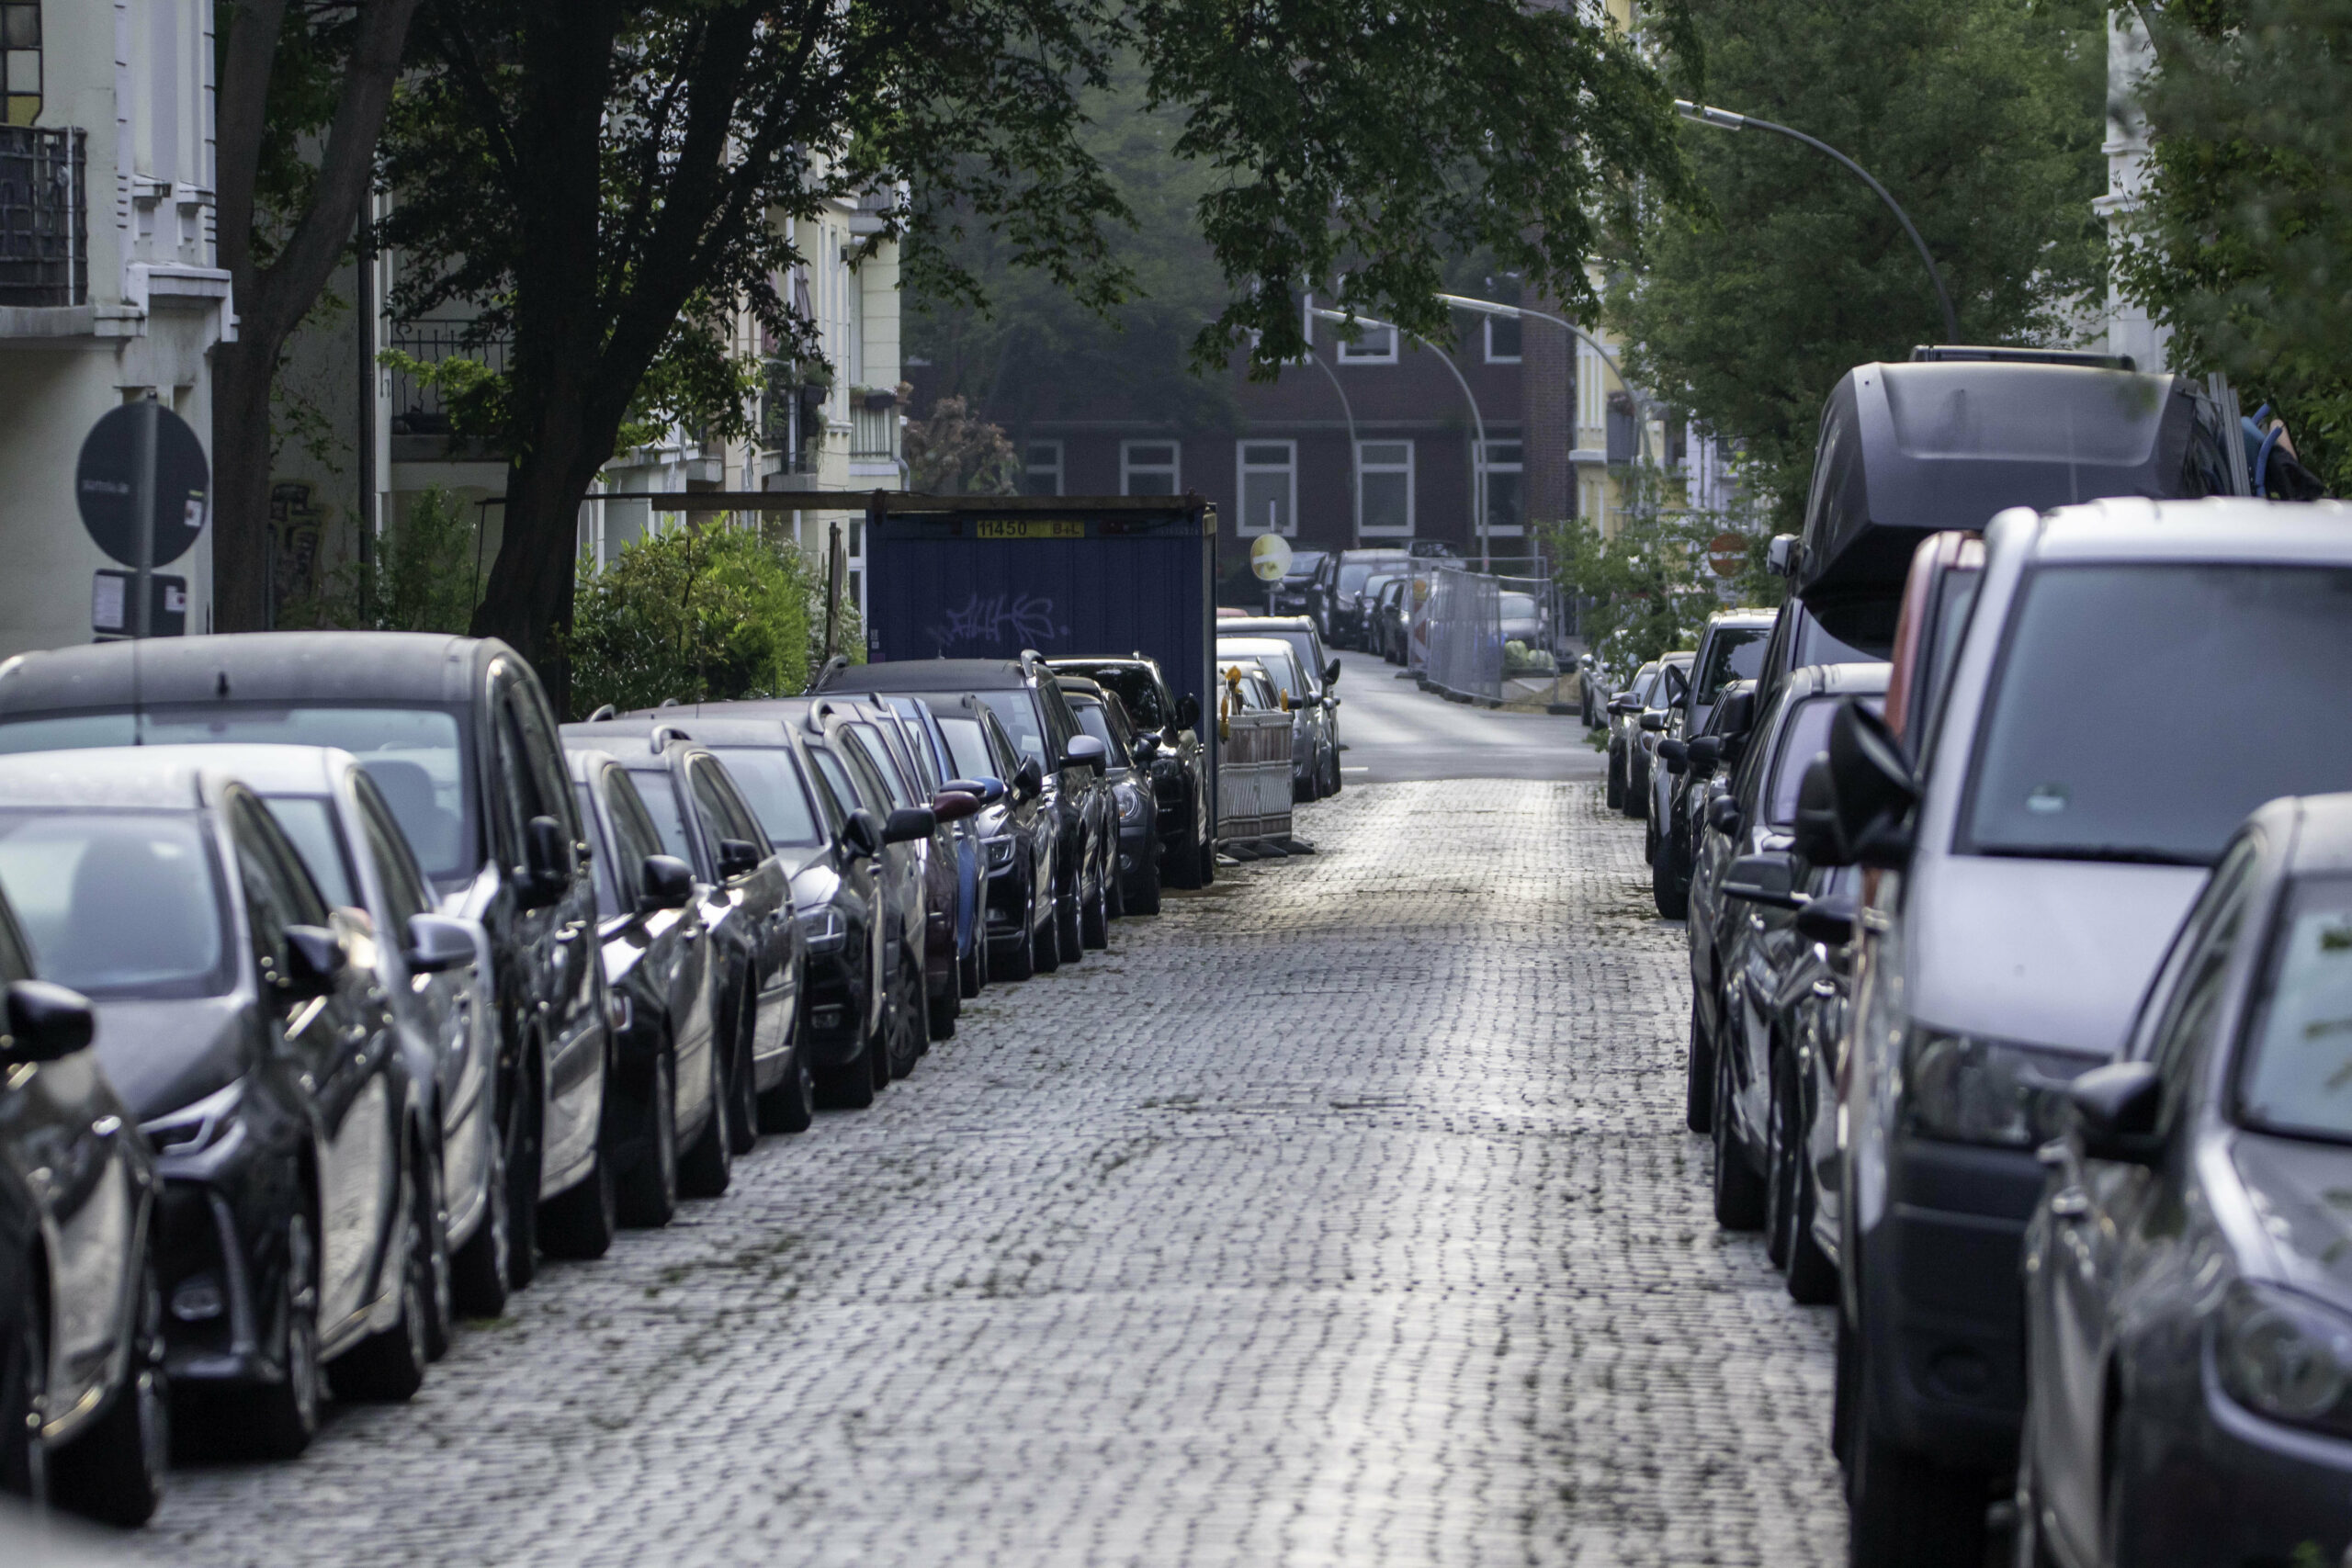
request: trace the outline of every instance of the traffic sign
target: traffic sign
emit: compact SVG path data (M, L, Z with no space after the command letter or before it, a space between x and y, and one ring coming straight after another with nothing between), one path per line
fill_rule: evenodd
M82 445L75 478L75 494L82 520L93 539L108 557L130 568L163 566L181 558L196 541L209 516L209 466L196 434L182 418L161 405L132 403L110 410L97 421ZM145 415L153 417L153 554L145 564L140 560L140 531L134 497L141 486L139 424Z
M1725 532L1715 536L1709 545L1709 563L1715 575L1721 578L1736 577L1746 567L1748 554L1747 541L1736 533Z
M1258 537L1252 545L1250 553L1252 572L1260 581L1271 583L1280 581L1286 573L1293 558L1293 551L1286 540L1280 536L1268 535Z
M101 568L95 573L92 598L92 629L99 640L110 640L136 635L135 617L132 613L137 572ZM157 573L150 575L150 636L186 636L187 580L181 576Z

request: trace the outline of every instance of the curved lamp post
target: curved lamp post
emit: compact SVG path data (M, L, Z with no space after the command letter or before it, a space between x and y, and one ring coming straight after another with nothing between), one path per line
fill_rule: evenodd
M1455 307L1477 313L1512 318L1533 318L1558 326L1592 349L1612 373L1627 394L1645 405L1648 400L1634 387L1612 353L1595 337L1566 319L1527 307L1508 305L1464 296L1441 293L1434 298ZM1635 438L1638 456L1647 458L1647 421L1637 412Z
M1674 102L1679 114L1696 122L1735 131L1749 129L1765 130L1795 140L1832 158L1868 185L1897 220L1917 251L1928 273L1941 308L1948 343L1960 343L1960 330L1954 307L1933 257L1912 220L1879 181L1847 155L1812 136L1778 123L1677 98Z
M1313 316L1344 324L1351 321L1367 327L1380 328L1411 336L1436 354L1460 385L1473 415L1477 445L1472 465L1472 497L1480 552L1480 573L1488 572L1490 563L1485 499L1486 439L1482 414L1468 383L1449 354L1419 333L1361 314L1353 315L1325 308L1311 307Z

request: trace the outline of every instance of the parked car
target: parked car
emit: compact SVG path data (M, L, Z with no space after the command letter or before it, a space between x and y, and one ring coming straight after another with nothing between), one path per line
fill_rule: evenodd
M2352 511L2217 499L2182 503L2115 499L2051 513L2003 512L1985 531L1984 572L1933 733L1917 737L1918 765L1882 721L1849 705L1834 722L1823 773L1826 828L1809 860L1880 868L1859 929L1854 1004L1840 1108L1850 1128L1844 1178L1838 1446L1846 1463L1856 1550L1874 1561L1977 1561L1985 1497L2013 1469L2024 1391L2018 1267L2024 1224L2042 1187L2032 1149L2053 1134L2064 1085L2123 1045L2133 1005L2234 824L2271 795L2327 791L2352 778L2352 738L2311 717L2330 703L2332 672L2352 648L2342 588L2352 572Z
M1690 884L1687 876L1672 882L1668 846L1671 840L1690 844L1695 856L1713 801L1724 791L1731 769L1736 767L1746 752L1749 716L1753 711L1755 682L1747 681L1727 683L1712 707L1702 734L1690 740L1669 739L1659 741L1657 757L1669 781L1668 820L1650 862L1654 899L1663 918L1686 920Z
M1702 635L1691 670L1690 685L1656 731L1662 738L1693 739L1708 731L1718 697L1735 681L1754 681L1762 671L1766 646L1777 615L1770 611L1736 610L1713 615ZM1648 784L1649 839L1654 894L1662 917L1678 919L1688 890L1692 846L1675 818L1667 774L1651 768Z
M2027 1226L2023 1271L2028 1357L2024 1436L2017 1488L2021 1563L2198 1568L2335 1560L2352 1529L2352 1276L2347 1270L2344 1196L2352 1190L2352 1047L2343 1023L2352 1001L2352 795L2276 800L2255 812L2226 845L2139 1006L2119 1062L2083 1074L2069 1089L2071 1131L2041 1155L2050 1170Z
M4 897L0 899L0 1492L59 1505L109 1523L134 1527L150 1517L164 1488L170 1445L163 1292L157 1252L155 1163L91 1048L96 1023L92 1004L77 992L37 977L32 950ZM5 854L12 824L0 818L0 854ZM62 1168L79 1179L51 1179Z
M1880 615L1871 616L1867 624L1871 634L1865 646L1847 642L1833 635L1804 601L1792 598L1783 603L1776 614L1760 664L1753 676L1758 684L1757 713L1760 716L1785 677L1796 669L1840 664L1882 662L1891 657L1892 629ZM1849 626L1862 617L1848 615Z
M1408 604L1415 580L1408 576L1399 576L1390 580L1381 590L1371 607L1369 634L1374 647L1387 663L1401 665L1406 662L1406 621Z
M1325 798L1340 791L1342 779L1337 711L1341 702L1333 690L1341 671L1340 662L1329 652L1312 622L1297 617L1256 617L1223 624L1216 629L1220 646L1232 639L1272 637L1288 645L1300 679L1293 696L1295 706L1320 705L1321 713L1317 771L1314 782L1314 794L1300 798Z
M1087 945L1102 945L1108 897L1103 876L1115 853L1102 837L1116 818L1102 774L1100 743L1083 733L1061 696L1053 670L1036 654L1025 651L1017 660L953 660L873 664L855 667L854 673L830 676L822 688L919 695L930 700L974 694L989 706L1024 757L1037 761L1046 810L1058 822L1055 899L1059 962L1077 962Z
M590 832L598 897L598 942L609 1002L614 1051L605 1111L607 1156L615 1166L620 1223L644 1228L667 1225L682 1195L717 1197L729 1186L733 1153L727 1132L727 1080L719 1027L721 964L716 961L693 864L673 852L626 766L609 750L574 744L568 758L582 818ZM666 789L668 779L657 773L648 783Z
M1611 694L1605 705L1607 717L1605 804L1611 810L1623 811L1628 796L1631 759L1640 715L1646 707L1651 694L1662 678L1660 662L1653 660L1641 665L1625 690Z
M413 1080L374 965L355 961L300 852L251 789L178 749L122 749L0 759L0 892L14 908L36 967L95 1003L96 1060L155 1156L161 1185L156 1230L167 1373L178 1413L203 1411L194 1427L266 1456L300 1453L316 1432L324 1382L344 1399L408 1399L426 1375L434 1258L442 1223L430 1190L431 1111ZM406 933L412 971L430 973L473 963L475 944L460 927L418 919Z
M1293 722L1293 789L1295 801L1314 801L1327 793L1327 781L1338 773L1338 747L1333 729L1336 698L1325 694L1285 640L1265 637L1220 637L1215 652L1221 666L1243 660L1257 665L1273 683L1278 705L1292 714Z
M1275 615L1299 615L1308 617L1320 630L1329 631L1336 576L1336 558L1329 551L1298 550L1294 553L1283 578L1271 590L1271 613Z
M1344 637L1335 637L1333 645L1372 653L1380 651L1379 630L1374 614L1381 596L1390 584L1403 575L1401 561L1396 570L1382 568L1372 570L1356 592L1342 601L1340 612L1335 612L1335 627L1344 628Z
M1332 608L1325 629L1329 642L1336 647L1372 650L1368 614L1380 577L1403 571L1410 557L1403 549L1363 548L1340 551L1334 576Z
M1519 677L1552 676L1557 674L1558 641L1549 616L1532 593L1518 591L1505 591L1498 595L1498 630L1503 644L1504 675Z
M1159 743L1155 735L1136 733L1118 698L1093 682L1065 676L1060 682L1066 698L1083 728L1106 746L1106 773L1118 807L1116 884L1121 893L1120 913L1158 914L1161 903L1159 867L1160 843L1156 818L1156 798L1148 767Z
M1117 695L1138 732L1156 734L1159 742L1148 762L1162 846L1161 871L1168 885L1189 890L1214 880L1216 828L1208 749L1199 737L1200 704L1190 694L1172 698L1157 662L1139 653L1128 659L1095 658L1056 659L1046 661L1057 674L1090 678Z
M448 914L481 921L489 935L501 1041L497 1113L509 1186L509 1278L516 1288L530 1282L541 1247L559 1256L597 1256L609 1240L610 1187L597 1147L606 1043L601 981L585 948L594 919L594 879L577 853L582 840L552 712L528 663L502 642L424 634L290 632L157 638L135 644L121 642L23 655L0 664L0 753L89 747L244 742L333 746L354 753L379 789Z
M381 792L352 754L338 750L277 746L226 746L190 750L187 761L232 775L255 792L301 855L345 934L356 962L371 963L409 1060L409 1074L428 1107L430 1199L445 1216L445 1244L435 1248L430 1334L435 1356L447 1348L453 1313L494 1317L506 1306L511 1216L494 1105L499 1048L487 933L479 924L435 914L435 895ZM430 971L413 969L411 945L420 927L454 926L440 938L453 947L460 938L473 946L474 962Z
M1659 743L1678 732L1695 653L1668 652L1659 660L1660 673L1639 710L1629 716L1625 812L1645 821L1645 859L1654 854L1658 825L1649 807L1657 773L1657 759Z
M956 892L953 941L957 1011L962 1000L978 997L985 985L987 953L985 908L987 855L978 814L984 789L950 787L951 784L970 786L975 781L960 779L933 707L921 698L900 695L881 698L882 705L899 717L939 822L952 834L956 857ZM953 1033L955 1013L950 1012L944 1035L938 1029L938 1007L933 1008L933 1032L939 1037ZM946 796L961 794L971 797L969 807Z
M1984 558L1982 535L1973 532L1946 531L1928 536L1917 548L1905 582L1893 654L1893 675L1884 713L1889 728L1917 754L1915 738L1933 735L1938 705L1946 688L1982 577Z
M937 699L936 714L961 785L978 784L980 808L975 818L987 856L985 908L990 977L1023 981L1058 966L1058 939L1052 893L1058 833L1054 816L1044 808L1036 764L1021 755L990 708L976 695Z

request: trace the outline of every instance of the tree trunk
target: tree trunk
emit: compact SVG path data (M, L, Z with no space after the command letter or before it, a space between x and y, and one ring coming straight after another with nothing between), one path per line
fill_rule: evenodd
M236 343L217 345L212 362L212 530L213 629L223 632L266 629L273 589L268 569L267 535L271 480L271 387L283 340L263 343L248 332Z

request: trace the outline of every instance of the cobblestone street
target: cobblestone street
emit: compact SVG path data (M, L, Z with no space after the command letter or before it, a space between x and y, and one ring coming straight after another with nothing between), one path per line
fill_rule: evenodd
M1680 1126L1686 997L1680 931L1653 919L1636 824L1604 812L1594 783L1465 781L1358 785L1300 816L1319 855L1222 869L1214 888L1170 897L1163 918L1114 924L1111 952L968 1005L962 1029L868 1112L825 1114L807 1135L764 1141L722 1201L688 1204L668 1232L627 1234L601 1264L550 1267L503 1323L469 1327L411 1407L341 1411L300 1462L185 1470L136 1552L170 1563L1758 1563L1842 1562L1844 1520L1827 1448L1830 1314L1791 1306L1757 1239L1719 1235L1705 1204L1706 1145Z

